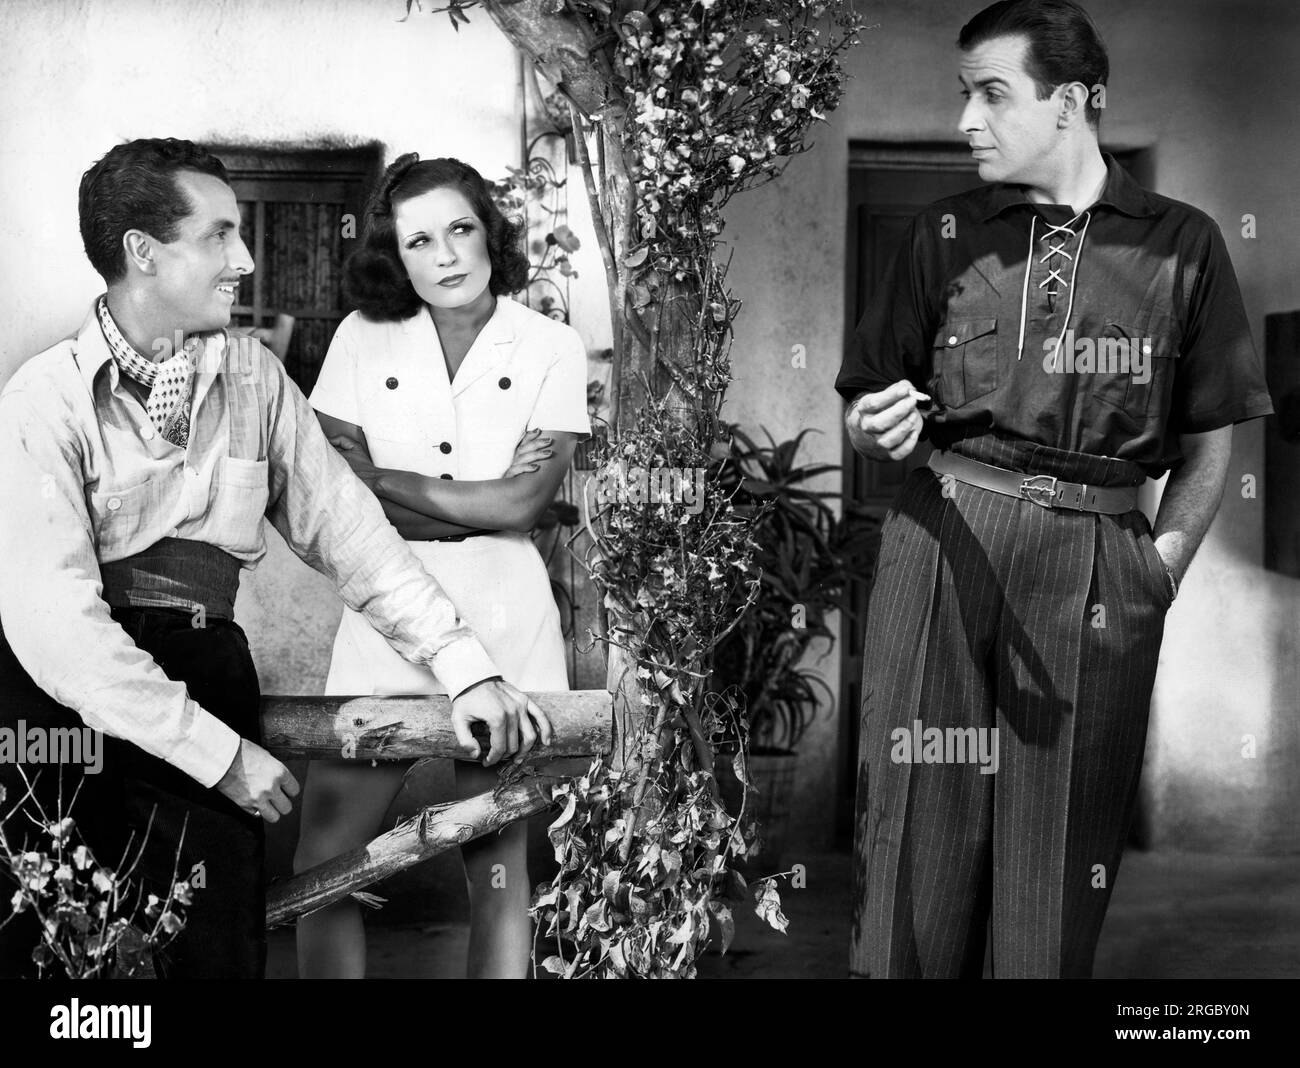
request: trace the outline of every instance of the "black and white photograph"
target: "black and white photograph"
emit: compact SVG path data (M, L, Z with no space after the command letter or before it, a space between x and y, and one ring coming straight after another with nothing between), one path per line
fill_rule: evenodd
M1110 1049L1153 1042L1249 1045L1272 980L1300 979L1300 7L1283 0L275 0L8 0L0 10L4 324L0 329L0 978L33 1041L102 1039L148 1047L149 1014L109 1011L180 979L1067 979L1017 990L1072 1009ZM62 987L40 980L157 979L163 986ZM153 1017L198 1011L161 993Z

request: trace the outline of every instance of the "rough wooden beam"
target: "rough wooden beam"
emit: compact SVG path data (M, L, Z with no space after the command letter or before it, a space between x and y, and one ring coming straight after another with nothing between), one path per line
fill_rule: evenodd
M465 758L451 725L451 703L445 695L376 697L269 696L262 698L263 745L278 757L341 758L363 760L393 760L426 757ZM612 697L605 690L538 692L529 695L549 718L555 733L551 746L534 748L530 761L553 757L588 756L610 752L612 741ZM476 733L487 752L487 731L478 724Z
M511 824L545 810L551 803L552 787L562 779L549 777L529 779L454 803L427 808L365 846L355 849L272 887L267 894L266 927L278 926L338 901L352 893L469 840L498 831Z

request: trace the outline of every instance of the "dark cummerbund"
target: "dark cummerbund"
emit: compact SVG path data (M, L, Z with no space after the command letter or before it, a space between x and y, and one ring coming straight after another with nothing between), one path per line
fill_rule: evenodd
M194 612L200 605L208 617L232 619L241 568L240 561L219 548L203 542L174 538L163 538L151 547L131 557L100 564L104 599L111 607L165 607Z

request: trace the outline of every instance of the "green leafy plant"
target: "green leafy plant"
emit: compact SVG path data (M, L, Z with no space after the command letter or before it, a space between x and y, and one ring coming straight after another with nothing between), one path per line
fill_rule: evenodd
M845 586L852 575L869 576L879 535L879 521L850 501L838 516L829 503L842 498L840 493L809 488L814 479L839 470L839 465L799 463L798 452L808 430L778 444L764 428L767 444L759 444L733 424L730 450L718 464L717 478L730 494L739 514L750 516L757 549L752 563L760 573L758 596L716 650L713 684L717 690L735 686L743 696L752 746L767 749L795 748L809 726L823 696L833 703L834 696L817 673L802 663L815 638L827 640L826 656L835 642L826 617L842 607Z

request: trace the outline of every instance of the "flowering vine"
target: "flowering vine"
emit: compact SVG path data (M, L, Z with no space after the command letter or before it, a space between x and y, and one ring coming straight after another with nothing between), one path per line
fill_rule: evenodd
M613 348L611 439L598 456L584 528L592 541L583 559L602 598L603 626L618 731L614 752L555 790L560 813L548 830L560 871L534 898L540 966L563 977L610 976L693 977L700 951L714 938L725 951L734 929L732 907L752 893L757 913L778 930L786 926L774 877L750 889L736 867L755 840L744 798L737 812L726 810L714 781L715 754L724 740L736 744L735 772L747 788L745 730L735 694L711 688L712 652L758 593L750 516L732 504L718 471L727 450L719 412L731 373L729 349L739 304L725 287L726 264L718 259L725 206L733 195L778 177L792 157L808 150L807 133L840 103L846 77L840 60L862 25L850 1L754 0L455 0L437 7L458 28L480 6L571 104L573 148L582 173L609 285Z

